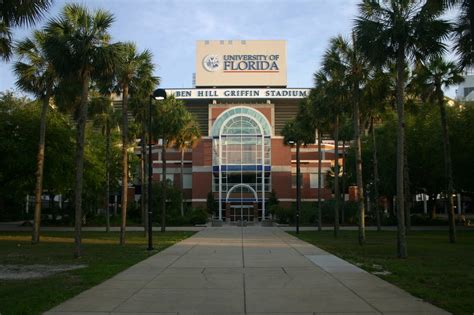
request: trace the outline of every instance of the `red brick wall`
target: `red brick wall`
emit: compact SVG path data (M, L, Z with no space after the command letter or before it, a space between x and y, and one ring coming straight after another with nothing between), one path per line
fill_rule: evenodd
M203 173L199 172L198 174L197 172L193 174L192 183L192 198L195 199L205 199L207 198L207 194L211 191L212 187L211 185L212 183L212 173Z
M212 139L201 139L198 144L197 144L193 150L192 159L192 165L195 166L211 166L212 164Z
M271 139L271 162L272 166L289 166L291 162L291 151L289 146L285 146L282 139Z

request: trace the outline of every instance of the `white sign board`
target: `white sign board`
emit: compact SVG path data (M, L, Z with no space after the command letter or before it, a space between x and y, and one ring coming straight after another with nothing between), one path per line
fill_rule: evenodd
M197 41L196 52L196 87L214 87L263 86L286 87L287 83L286 54L286 41L280 40L216 40L212 41Z
M176 99L180 99L184 100L189 99L259 99L292 99L309 97L310 89L292 88L284 88L280 89L274 88L261 89L245 88L241 89L237 88L227 89L166 89L167 95L174 95Z

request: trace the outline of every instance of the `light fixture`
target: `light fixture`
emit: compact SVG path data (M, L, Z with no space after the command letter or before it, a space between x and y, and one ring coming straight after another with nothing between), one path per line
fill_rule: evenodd
M153 173L152 160L152 108L152 104L153 100L163 100L167 97L165 89L156 89L150 96L148 112L148 188L148 235L148 249L149 251L153 250L152 233L152 177Z

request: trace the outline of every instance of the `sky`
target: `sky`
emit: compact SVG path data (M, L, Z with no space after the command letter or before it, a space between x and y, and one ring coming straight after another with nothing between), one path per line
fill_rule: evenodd
M197 40L287 40L288 87L300 88L313 87L313 73L317 71L330 38L339 34L349 37L357 12L357 0L201 0L85 0L79 1L55 0L52 7L36 27L40 27L50 18L57 16L65 4L73 2L83 4L92 10L100 8L110 11L116 19L111 28L110 32L114 41L134 41L140 50L147 49L152 52L155 65L155 74L161 78L161 88L192 88L192 74L195 70L195 45ZM12 72L12 63L0 62L0 91L15 89L15 78ZM14 29L14 39L19 40L31 34L31 29Z

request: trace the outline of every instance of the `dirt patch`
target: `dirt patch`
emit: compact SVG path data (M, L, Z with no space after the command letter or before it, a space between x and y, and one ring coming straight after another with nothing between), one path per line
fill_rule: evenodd
M87 265L41 265L0 265L0 280L15 280L30 279L47 277L57 273L67 271L79 269L87 267Z

